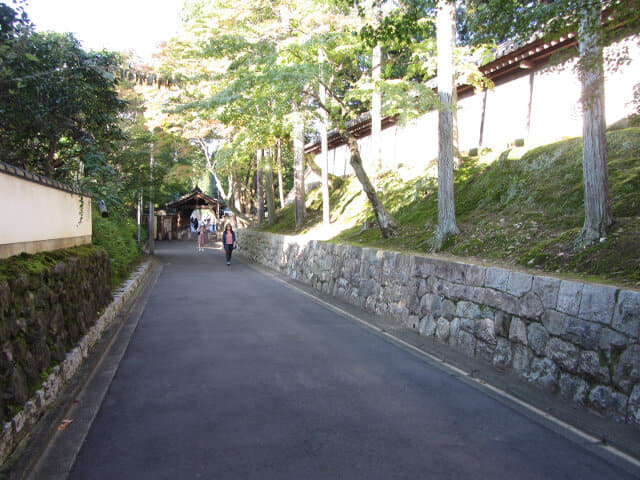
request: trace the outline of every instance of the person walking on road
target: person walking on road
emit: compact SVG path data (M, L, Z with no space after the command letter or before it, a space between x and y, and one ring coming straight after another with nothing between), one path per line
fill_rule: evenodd
M201 222L199 227L198 230L198 250L199 252L203 252L206 244L207 239L206 237L207 233L206 230L206 226L204 222Z
M237 246L236 236L230 224L227 224L224 232L222 236L222 240L226 255L227 265L230 265L231 255L232 257L232 252Z

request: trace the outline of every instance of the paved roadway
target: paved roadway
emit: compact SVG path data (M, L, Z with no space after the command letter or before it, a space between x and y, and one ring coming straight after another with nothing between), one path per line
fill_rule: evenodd
M221 250L211 248L200 254L192 244L175 242L156 244L156 257L164 264L102 404L71 470L70 479L437 479L609 479L636 478L503 401L499 401L371 329L236 259L227 267Z

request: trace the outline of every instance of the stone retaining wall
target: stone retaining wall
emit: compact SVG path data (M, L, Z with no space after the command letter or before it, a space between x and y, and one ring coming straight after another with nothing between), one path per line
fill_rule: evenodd
M0 421L0 466L4 463L13 450L29 432L48 407L56 401L63 388L73 377L92 348L111 324L126 301L134 291L142 275L136 275L111 297L109 258L105 250L98 250L89 256L72 258L68 263L62 263L32 278L22 276L10 281L0 282L0 388L2 395L0 402ZM146 271L149 264L145 264L140 272ZM98 312L108 305L98 319ZM14 415L10 412L20 410Z
M485 267L425 257L270 234L241 229L238 233L239 253L251 261L262 264L327 294L333 295L379 315L387 315L411 328L504 371L510 371L543 389L552 392L623 422L640 425L640 292L619 289L614 287L564 280L492 267Z

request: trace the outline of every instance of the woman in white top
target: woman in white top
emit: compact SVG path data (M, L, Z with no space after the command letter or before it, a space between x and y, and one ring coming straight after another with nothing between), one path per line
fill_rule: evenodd
M207 239L206 236L207 235L206 230L206 226L203 221L202 223L201 221L199 228L198 226L198 251L200 252L204 251L204 248L206 244Z

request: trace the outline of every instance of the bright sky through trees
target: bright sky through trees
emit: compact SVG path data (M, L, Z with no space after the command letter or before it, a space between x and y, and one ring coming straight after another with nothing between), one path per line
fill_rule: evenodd
M175 34L179 23L179 15L185 0L27 0L26 11L38 31L53 30L59 32L72 32L76 38L80 40L86 49L100 50L104 48L119 51L134 49L137 54L148 60L158 44L163 41L167 40Z

